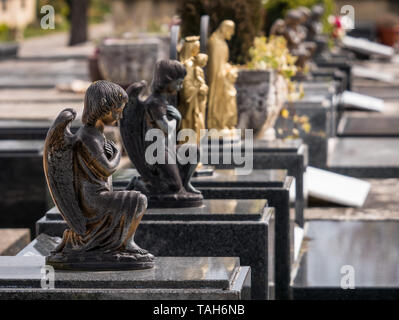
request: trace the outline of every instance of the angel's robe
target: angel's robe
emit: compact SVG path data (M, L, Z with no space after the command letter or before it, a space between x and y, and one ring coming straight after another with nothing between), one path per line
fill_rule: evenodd
M58 246L55 252L73 252L77 253L95 250L106 252L118 250L123 250L126 244L133 235L139 224L145 208L140 208L143 195L136 191L113 191L111 177L116 168L109 165L110 158L120 157L120 151L107 141L103 135L94 127L82 126L76 134L77 138L73 148L73 183L80 209L87 220L86 227L86 234L82 236L77 234L72 228L64 232L62 243ZM113 151L113 155L107 154L105 150L107 144Z
M208 99L207 128L210 129L216 129L220 130L228 128L225 117L226 112L228 114L232 113L231 110L235 106L228 103L225 98L227 89L225 85L225 80L226 68L230 67L228 62L229 58L229 49L226 41L220 33L216 30L211 36L208 41L208 56L209 58L207 66L207 76L209 88Z

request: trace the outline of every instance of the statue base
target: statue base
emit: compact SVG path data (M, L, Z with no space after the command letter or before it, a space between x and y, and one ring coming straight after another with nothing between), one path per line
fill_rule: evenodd
M203 164L201 163L200 163L197 168L192 177L214 176L213 175L215 168L212 166L201 165Z
M175 208L194 207L198 207L202 206L203 202L203 198L202 194L198 194L194 193L184 192L185 193L167 194L153 194L147 195L148 199L148 208Z
M126 188L126 190L133 190L138 191L145 195L148 199L148 208L176 208L193 207L197 207L202 206L203 198L202 194L195 193L186 191L184 188L179 192L175 193L166 193L165 191L151 190L148 189L139 176L134 176Z
M154 268L155 260L154 256L149 253L144 254L127 252L101 253L95 251L90 253L78 254L53 253L46 257L46 265L49 265L59 270L97 271L138 270Z

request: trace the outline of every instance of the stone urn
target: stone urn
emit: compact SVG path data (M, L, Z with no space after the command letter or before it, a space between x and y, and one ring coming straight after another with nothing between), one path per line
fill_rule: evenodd
M156 61L163 58L169 53L168 48L165 48L165 40L155 37L153 38L121 39L106 39L99 45L98 58L98 63L101 74L104 79L118 84L124 87L128 86L132 83L137 81L146 80L149 85L152 81L153 71Z
M274 129L274 125L287 97L287 85L285 80L282 76L277 74L274 70L255 70L241 68L239 72L236 84L237 96L238 121L237 128L242 129L254 129L254 137L271 140L275 138Z

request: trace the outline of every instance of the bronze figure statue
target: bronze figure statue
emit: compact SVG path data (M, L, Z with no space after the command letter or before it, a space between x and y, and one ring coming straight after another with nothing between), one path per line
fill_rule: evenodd
M271 28L270 35L283 36L287 41L287 46L290 51L292 55L297 57L296 65L303 71L307 63L310 59L315 49L315 45L310 42L305 42L307 35L307 31L304 27L305 21L309 13L301 7L300 9L292 9L287 12L285 16L284 20L280 19L276 20L276 21Z
M126 92L119 86L107 81L96 81L86 91L82 121L84 125L73 135L70 130L71 122L77 117L74 109L65 109L58 116L49 130L46 138L43 158L45 175L52 198L70 228L64 232L61 244L45 259L47 264L59 269L101 270L142 269L154 267L154 256L137 246L134 241L134 235L147 206L147 198L138 191L113 191L111 177L120 162L121 153L113 142L106 139L104 135L104 126L113 124L117 122L128 99Z
M230 40L234 33L235 27L235 23L230 20L224 20L213 34L209 38L207 46L209 59L207 69L207 77L209 85L208 104L207 129L216 129L220 131L223 136L232 135L237 122L232 120L237 119L237 112L236 97L231 96L231 90L232 80L237 72L235 67L229 63L229 49L226 40ZM230 117L225 117L227 113Z
M191 185L190 180L198 164L199 153L197 144L186 144L176 145L176 130L180 127L181 113L167 101L168 95L175 95L181 88L186 72L185 67L179 62L175 60L161 60L156 63L152 85L152 94L145 100L140 100L139 95L146 86L145 82L134 83L127 89L129 101L123 112L123 117L120 122L120 127L123 143L131 161L140 174L140 178L134 177L127 188L131 190L137 190L147 195L150 207L189 207L202 205L203 198L200 192ZM181 151L195 156L195 158L185 163ZM162 137L154 142L148 140L148 135L157 136L159 132ZM156 142L156 154L147 152L153 147Z
M305 24L307 28L308 32L307 33L307 39L310 41L316 41L318 36L322 35L323 28L323 24L321 20L324 13L324 7L321 5L314 5L311 10L310 14Z

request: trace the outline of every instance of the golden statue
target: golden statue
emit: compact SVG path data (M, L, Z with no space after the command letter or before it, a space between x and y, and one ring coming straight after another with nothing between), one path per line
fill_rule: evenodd
M229 20L224 20L219 26L217 30L211 35L208 41L208 48L209 60L207 70L207 75L209 87L207 125L208 129L216 129L224 133L231 134L237 122L237 116L236 93L234 86L237 76L237 68L228 63L229 57L229 49L226 40L230 40L234 33L235 25L233 21Z
M194 130L196 135L193 137L189 136L189 142L199 144L201 139L200 130L205 128L205 117L208 89L205 79L203 68L207 65L208 55L199 53L200 46L199 37L197 36L192 36L186 38L180 53L180 60L185 66L187 74L183 82L183 87L180 93L179 100L179 110L182 115L181 129L190 129Z

